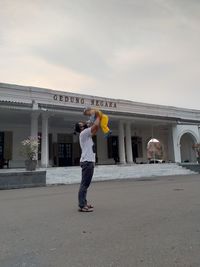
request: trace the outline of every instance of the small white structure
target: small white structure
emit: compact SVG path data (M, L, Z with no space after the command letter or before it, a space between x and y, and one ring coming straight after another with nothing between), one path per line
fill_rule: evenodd
M80 152L78 140L78 136L73 135L75 122L88 119L82 115L84 107L89 105L95 108L99 108L109 115L110 121L110 127L112 131L112 137L106 140L100 130L95 139L97 150L97 164L113 164L118 161L122 164L143 163L148 162L147 153L147 144L152 138L156 138L161 143L163 151L163 160L166 162L196 162L196 157L195 152L191 146L195 143L200 142L199 126L200 124L200 111L188 109L166 106L148 104L122 100L83 95L66 92L33 87L22 86L0 83L0 162L9 160L9 167L24 167L24 160L19 153L22 140L30 136L41 136L41 145L38 152L38 159L39 165L43 167L54 166L71 166L79 164Z

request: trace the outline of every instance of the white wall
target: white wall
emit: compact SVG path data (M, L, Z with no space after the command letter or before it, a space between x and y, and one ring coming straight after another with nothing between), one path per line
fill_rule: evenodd
M184 150L189 149L190 151L190 156L193 161L194 159L194 155L192 155L192 143L190 142L186 149L186 145L184 141L183 143L183 149L181 147L181 139L184 134L187 133L193 136L193 142L200 142L200 138L198 126L194 125L174 125L172 128L173 140L174 152L175 162L181 162L181 152L183 158L186 156L187 156L188 158L189 154L185 154ZM183 150L182 153L181 150Z
M14 124L10 125L5 123L1 123L1 131L11 131L13 135L13 144L12 155L12 159L9 164L11 168L14 167L22 167L26 166L24 164L25 159L24 157L20 155L21 141L22 141L30 136L30 124L24 125Z

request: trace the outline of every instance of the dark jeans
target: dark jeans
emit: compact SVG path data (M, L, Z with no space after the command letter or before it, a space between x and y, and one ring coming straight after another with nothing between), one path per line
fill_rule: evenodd
M86 200L87 194L87 190L90 185L93 176L94 170L94 162L90 162L86 161L85 162L81 162L80 167L81 165L82 171L82 178L79 190L78 197L79 203L79 207L82 208L87 205L87 198Z

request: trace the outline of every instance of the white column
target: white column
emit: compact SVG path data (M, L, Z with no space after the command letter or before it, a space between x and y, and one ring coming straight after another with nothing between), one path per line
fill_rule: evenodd
M198 142L200 142L200 125L198 125L198 128L199 138Z
M38 121L39 113L37 112L32 112L31 117L31 137L38 138ZM38 158L38 154L36 154L36 161Z
M180 144L178 138L178 129L177 125L173 125L175 126L172 126L172 131L173 143L174 157L174 161L178 163L182 162L181 161L181 159Z
M130 123L126 123L126 129L125 127L126 131L126 151L127 159L127 163L133 163L132 147L131 132L131 127Z
M38 136L38 119L39 113L33 112L31 115L31 137L33 137L37 138Z
M119 159L121 164L125 164L126 162L125 157L125 153L124 138L124 127L123 122L120 121L119 124L119 130L118 128L119 132Z
M42 115L42 139L41 156L41 166L47 168L49 163L49 159L48 142L48 115L44 113Z

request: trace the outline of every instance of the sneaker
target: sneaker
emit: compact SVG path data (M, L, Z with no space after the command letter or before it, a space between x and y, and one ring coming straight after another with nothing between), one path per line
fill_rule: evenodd
M81 208L80 207L78 211L81 212L93 212L93 209L88 207L89 206L84 206L86 207Z

